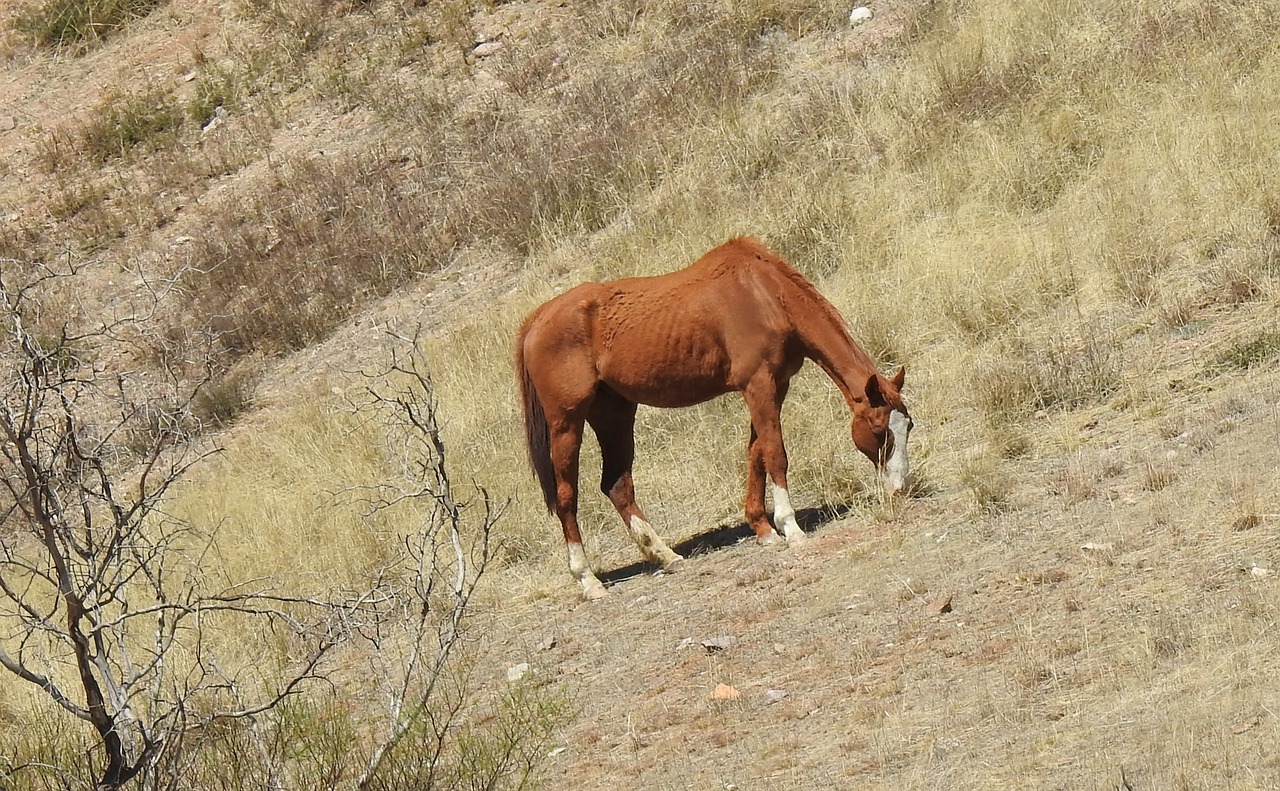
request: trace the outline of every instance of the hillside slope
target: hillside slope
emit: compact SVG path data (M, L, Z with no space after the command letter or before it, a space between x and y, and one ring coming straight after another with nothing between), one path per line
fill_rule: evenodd
M205 416L226 453L194 474L172 511L219 526L221 572L318 588L347 586L395 542L333 493L387 474L347 403L392 341L422 326L456 483L477 482L511 503L501 520L502 556L486 580L473 656L484 695L507 684L564 691L574 712L539 769L548 784L607 789L1031 788L1280 788L1280 695L1272 680L1280 652L1280 414L1280 126L1280 7L1276 3L878 2L872 21L851 28L845 3L788 1L740 3L598 0L433 3L171 0L97 41L48 49L13 28L34 2L1 9L0 258L6 268L76 265L83 273L49 302L47 320L83 324L128 311L161 282L178 285L149 347L121 363L215 372L218 397ZM614 595L586 604L564 569L561 540L526 469L510 363L511 338L527 310L578 281L667 272L741 232L760 236L818 284L884 368L905 363L918 487L905 502L882 503L868 465L849 447L844 402L812 365L797 378L784 414L794 487L811 538L802 549L758 548L740 524L747 418L736 397L681 411L641 410L636 478L639 498L657 528L693 559L675 576L647 569L593 485L599 456L584 447L583 521L589 553ZM24 728L47 704L0 682L2 720ZM719 651L701 642L728 634L738 641ZM503 679L521 661L532 668L518 683ZM713 698L718 683L741 696Z

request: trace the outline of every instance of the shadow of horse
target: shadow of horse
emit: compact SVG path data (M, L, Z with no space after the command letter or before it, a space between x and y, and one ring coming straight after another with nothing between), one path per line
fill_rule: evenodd
M722 525L691 537L672 547L676 552L692 561L694 557L731 547L747 539L755 539L756 533L746 521L730 525ZM853 504L836 504L797 509L795 516L799 526L807 534L815 533L819 525L842 518L853 510ZM609 587L646 573L652 573L658 568L658 564L645 561L639 561L600 574L599 579Z

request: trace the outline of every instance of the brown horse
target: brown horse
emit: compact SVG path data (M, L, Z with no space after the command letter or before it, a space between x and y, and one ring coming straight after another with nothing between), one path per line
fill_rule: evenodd
M879 374L871 357L853 341L841 316L808 280L753 238L736 238L714 249L686 269L659 276L582 284L544 303L527 317L517 337L516 356L530 460L548 507L562 522L570 569L589 599L607 594L586 560L577 523L579 454L585 422L599 439L603 466L601 489L610 499L644 555L670 571L683 560L653 530L635 501L632 474L636 406L679 407L700 403L732 391L742 392L751 420L745 514L760 543L774 543L779 537L765 516L765 473L771 482L774 520L790 545L803 539L787 490L787 459L780 427L780 411L791 380L807 358L814 360L838 387L852 411L852 436L855 446L875 464L890 495L904 488L908 469L907 442L912 423L901 397L905 371L900 369L891 381Z

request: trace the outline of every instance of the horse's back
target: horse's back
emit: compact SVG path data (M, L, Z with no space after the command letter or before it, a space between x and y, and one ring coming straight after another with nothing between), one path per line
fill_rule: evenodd
M697 403L740 388L763 365L777 366L788 353L792 325L780 295L794 271L758 241L744 236L718 246L684 269L660 275L580 284L545 303L527 319L521 335L525 353L532 355L531 366L554 367L557 378L568 380L578 392L589 374L632 401L658 406L679 406Z

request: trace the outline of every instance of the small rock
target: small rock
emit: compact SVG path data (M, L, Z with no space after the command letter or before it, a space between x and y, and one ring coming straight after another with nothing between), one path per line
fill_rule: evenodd
M539 651L548 651L556 647L558 643L557 638L553 636L549 636L539 644Z
M872 10L866 6L860 6L855 8L850 12L849 21L850 26L857 26L871 20L873 16Z
M1251 717L1247 716L1240 719L1231 728L1233 734L1240 735L1256 727L1261 722L1261 715L1255 713Z
M693 645L693 641L691 637L684 638L677 644L676 649L678 651L683 650Z
M1086 552L1101 553L1109 553L1113 551L1113 544L1109 543L1087 542L1081 546L1081 549Z
M16 128L17 122L15 117L7 115L0 115L0 132L10 131Z
M212 132L226 122L227 116L227 112L223 106L220 105L215 108L214 115L202 128L201 133L202 136Z
M553 758L557 756L562 754L567 751L567 747L560 746L555 748L554 748L547 753L547 758Z
M471 52L472 56L478 59L493 55L502 50L506 45L500 41L486 41L476 46Z
M530 671L530 665L526 662L522 662L508 668L506 675L507 681L511 683L517 682L524 678Z
M784 644L780 643L775 643L773 646L773 650L775 654L782 655L787 653L787 648Z
M1249 570L1252 576L1259 579L1264 578L1273 574L1272 570L1268 568L1258 566L1254 566Z
M784 690L776 689L766 690L765 696L768 703L772 704L780 701L787 697L788 693Z
M702 641L702 645L709 652L715 652L724 650L737 644L738 640L735 636L729 635L723 635L721 636L713 637Z
M717 700L738 700L741 696L741 692L731 686L721 683L716 686L711 694L711 698Z
M925 606L925 613L932 615L940 615L952 611L952 595L946 594L931 599Z

